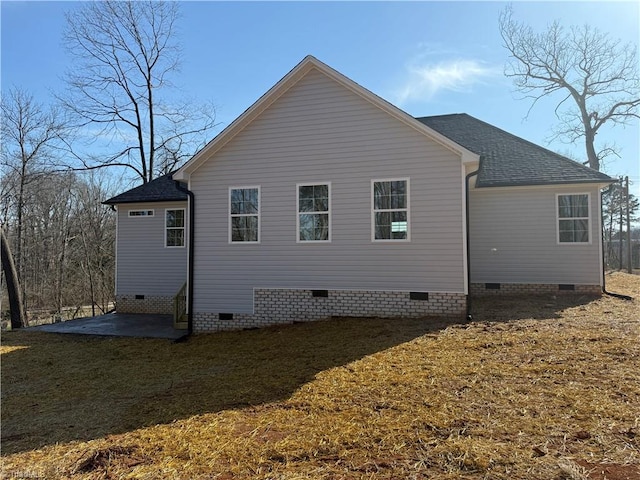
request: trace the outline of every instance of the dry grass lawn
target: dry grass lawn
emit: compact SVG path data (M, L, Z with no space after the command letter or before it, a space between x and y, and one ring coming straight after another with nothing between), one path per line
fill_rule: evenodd
M640 479L640 277L615 273L607 278L609 290L634 296L634 302L616 298L536 297L526 299L483 299L475 303L475 322L459 325L435 320L340 319L251 331L197 336L180 345L161 340L82 337L32 332L7 332L2 337L2 474L4 478L277 479L566 479Z

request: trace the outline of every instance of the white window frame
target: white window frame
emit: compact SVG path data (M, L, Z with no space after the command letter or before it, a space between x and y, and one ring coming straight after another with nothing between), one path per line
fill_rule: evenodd
M233 186L228 188L228 243L233 245L260 244L261 242L261 202L262 204L261 195L261 188L258 184L251 186ZM258 210L257 214L231 214L231 206L232 190L247 190L249 189L257 189L258 193ZM251 217L257 216L258 224L257 241L233 241L232 236L233 231L232 222L232 218L237 217Z
M128 217L137 218L153 217L154 215L154 210L152 209L137 209L135 210L129 210L128 213Z
M370 196L371 206L371 241L378 243L402 243L411 242L411 226L410 203L410 177L404 177L402 178L371 179L371 192ZM375 239L375 214L378 212L396 212L398 211L406 211L407 217L407 234L405 239ZM375 183L386 182L397 182L400 181L406 181L406 208L402 209L397 209L375 210Z
M165 208L164 215L164 247L173 249L176 248L185 248L186 244L187 225L186 208ZM167 227L167 211L179 211L180 209L183 213L183 227ZM183 229L183 245L173 245L171 246L167 245L167 232L169 229L174 230Z
M592 245L592 236L591 194L588 192L576 192L574 193L556 193L555 198L556 224L556 241L558 245ZM588 225L588 242L564 242L560 241L560 220L585 220L586 218ZM559 200L559 196L580 196L583 195L587 195L588 213L588 217L560 217Z
M311 182L300 182L296 184L296 189L295 193L296 197L296 242L303 244L331 243L332 239L332 202L331 197L332 187L331 182L326 181L322 182L315 181ZM300 199L299 194L300 187L305 186L322 186L325 185L328 187L328 208L327 212L299 212L300 207L299 202ZM301 240L300 235L300 214L324 214L328 215L328 236L327 240Z

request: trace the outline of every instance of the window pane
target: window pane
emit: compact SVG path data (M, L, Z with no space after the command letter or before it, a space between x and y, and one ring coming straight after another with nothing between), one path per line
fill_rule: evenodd
M589 243L589 222L586 218L582 220L559 220L559 241L562 243Z
M388 209L391 208L391 182L374 182L374 210Z
M301 241L312 240L314 239L314 218L313 220L314 215L310 214L303 214L299 216L299 237Z
M391 225L391 234L393 239L406 239L407 237L408 226L407 217L407 213L403 211L404 212L392 212Z
M375 239L391 239L391 229L392 223L391 219L392 215L391 212L376 212L374 218L375 216Z
M558 196L558 208L559 218L572 218L587 217L589 216L588 201L588 195L562 195Z
M406 208L406 181L395 181L391 183L391 209L402 208Z
M299 233L299 237L300 241L329 241L329 214L301 214L299 217L299 224L300 228Z
M560 195L558 198L558 210L560 218L571 218L571 207L570 196L564 195Z
M327 184L323 185L314 185L314 201L315 210L320 212L329 210L329 188Z
M166 245L169 247L184 246L184 229L180 228L174 229L167 229L167 238Z
M259 210L258 188L252 188L250 189L235 189L231 190L231 214L257 214Z
M231 190L231 214L237 214L242 213L243 205L243 199L242 190L237 190L233 189L235 190Z
M314 202L312 198L307 199L306 197L305 199L301 199L299 202L299 212L310 212L314 211Z
M231 221L232 229L231 238L233 242L237 242L244 241L245 227L244 221L244 217L232 217Z
M170 228L171 227L184 227L184 210L166 210L166 227Z
M374 182L374 210L401 209L407 208L406 187L407 182L403 179L402 181L380 182Z
M300 201L305 200L313 200L314 194L314 186L300 186L299 189L299 197Z
M589 224L588 220L574 220L574 242L580 242L585 243L589 242Z
M589 217L588 202L588 195L576 195L574 198L573 212L573 217Z
M327 197L318 197L314 199L314 211L321 212L325 212L329 210L329 201Z
M325 184L325 185L299 186L298 208L299 212L329 212L329 186Z
M232 232L231 237L233 242L258 242L258 216L242 216L240 217L232 217Z

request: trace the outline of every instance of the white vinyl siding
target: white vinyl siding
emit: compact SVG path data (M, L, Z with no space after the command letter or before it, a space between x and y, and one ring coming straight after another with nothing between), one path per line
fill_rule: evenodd
M590 195L586 193L578 194L557 194L557 209L558 243L563 244L571 244L590 243L591 237L589 233L590 227Z
M253 288L286 288L419 291L464 293L464 266L462 186L460 157L404 124L313 69L191 175L189 188L195 193L196 215L194 286L194 312L253 313ZM390 179L411 178L411 242L371 242L372 179ZM260 248L240 248L228 242L228 198L230 186L260 184ZM297 185L331 182L331 242L298 242Z
M129 206L124 204L117 207L117 258L116 295L153 295L164 296L175 295L186 280L187 264L187 248L165 248L166 219L164 215L159 214L152 217L128 217ZM187 202L171 202L136 204L135 210L156 210L163 213L167 209L184 209Z
M169 248L184 247L185 245L185 209L165 209L165 247Z
M260 243L260 186L254 186L252 187L231 187L229 190L229 243Z
M297 185L297 242L331 242L331 187L330 183L306 183Z
M526 283L599 285L601 281L600 251L597 221L590 221L589 235L594 241L587 243L574 243L571 248L558 242L558 194L584 194L585 186L552 186L488 188L472 188L470 194L470 270L472 283ZM590 201L589 213L590 219L598 219L599 202ZM598 198L598 188L594 186L589 193L591 198Z
M410 241L409 194L409 179L392 179L390 180L372 180L372 237L373 241Z

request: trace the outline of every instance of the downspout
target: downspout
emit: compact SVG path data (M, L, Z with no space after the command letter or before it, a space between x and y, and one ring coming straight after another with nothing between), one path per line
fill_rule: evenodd
M600 190L599 194L600 206L600 224L599 226L601 239L602 271L601 273L602 277L602 293L606 295L610 296L624 300L629 301L633 300L633 297L621 294L610 292L606 290L606 285L605 278L606 280L605 245L605 241L603 227L602 223L603 215L603 210L602 193Z
M193 192L186 188L178 181L174 181L177 189L185 193L189 198L189 230L188 253L188 277L187 281L188 285L187 306L188 310L187 320L188 326L188 330L187 337L193 334L193 297L194 261L194 236L195 224L194 220L195 216L195 198Z
M477 176L479 172L479 167L478 169L466 175L465 180L465 214L466 236L467 278L466 319L468 322L473 320L471 309L472 305L471 294L471 269L470 246L470 216L469 212L470 202L469 200L470 182L471 177ZM482 162L483 158L481 155L480 159L480 163Z

